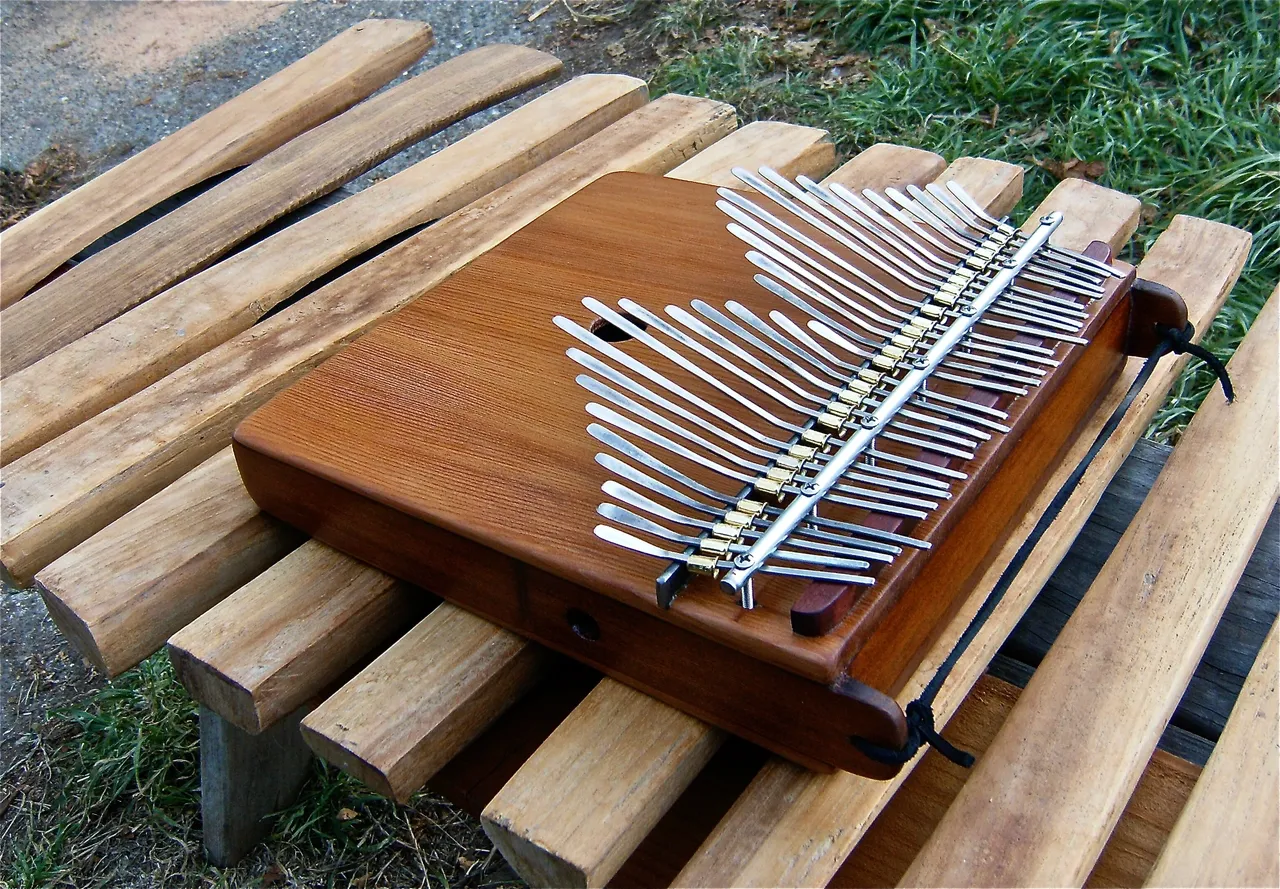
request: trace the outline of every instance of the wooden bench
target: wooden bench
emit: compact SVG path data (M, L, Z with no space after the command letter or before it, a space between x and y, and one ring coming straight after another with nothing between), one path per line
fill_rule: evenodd
M1152 417L1184 362L1163 361L936 702L951 739L981 754L971 775L927 752L893 782L807 772L342 555L258 513L241 486L228 446L231 428L252 409L384 317L598 176L626 168L731 186L730 166L763 164L860 188L955 179L997 215L1021 199L1020 167L878 144L840 166L823 131L773 122L740 127L726 104L674 94L649 102L642 82L613 74L578 77L391 178L234 252L250 234L428 132L554 75L559 63L529 49L493 47L462 56L340 114L427 48L429 28L369 21L274 77L270 102L233 151L209 148L235 100L147 151L174 172L155 178L130 160L0 237L6 268L23 268L0 319L38 335L3 358L1 457L6 468L0 558L16 582L35 580L58 626L93 665L114 676L165 646L200 710L205 849L215 863L235 862L264 834L267 816L297 792L312 751L400 801L429 784L476 815L517 872L536 885L865 885L889 883L1276 883L1276 640L1273 629L1205 771L1156 747L1277 499L1276 298L1269 302L1231 364L1239 402L1212 393L1024 692L983 672L1066 553ZM1177 217L1148 253L1138 273L1182 292L1197 330L1204 330L1227 296L1249 252L1249 234L1199 218ZM1096 238L1121 248L1137 226L1139 201L1087 182L1067 179L1038 208L1067 211L1059 242L1077 248ZM195 181L249 164L178 210L39 287L39 281L108 229ZM1125 370L980 584L989 589L1137 372L1136 359ZM968 622L974 602L948 626L903 695L913 696ZM297 298L308 284L360 256L357 267ZM314 89L323 106L294 107Z

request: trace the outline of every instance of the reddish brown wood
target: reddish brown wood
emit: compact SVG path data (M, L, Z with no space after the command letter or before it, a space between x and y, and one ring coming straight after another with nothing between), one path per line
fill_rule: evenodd
M757 583L758 609L746 613L705 580L696 580L668 611L656 606L653 581L663 565L600 542L592 533L604 472L593 460L598 444L586 434L585 395L572 380L580 368L562 354L573 342L550 323L558 312L589 326L594 320L579 304L585 294L610 302L628 296L656 310L700 298L716 304L733 298L764 314L778 304L754 282L741 244L725 231L713 188L688 182L615 173L584 189L404 310L253 415L236 433L236 452L248 490L263 508L331 544L729 730L807 765L845 768L883 777L896 771L861 758L847 741L852 733L896 746L905 728L898 705L858 674L842 675L849 661L876 641L894 679L967 589L974 568L1000 536L1120 360L1117 338L1101 336L1090 348L1059 349L1062 366L1046 377L1036 396L1009 405L1013 434L992 439L969 468L972 481L912 532L935 542L934 559L913 555L890 566L830 633L813 639L791 632L791 610L806 585L774 577ZM908 609L893 606L927 562L937 561L959 533L920 618L887 620ZM1111 310L1124 301L1114 294L1095 303L1089 332L1120 324ZM590 615L598 629L575 634L567 609ZM997 465L1013 465L1017 481L997 483ZM1024 461L1007 463L1026 441ZM1035 408L1050 400L1056 408L1038 415Z
M1174 290L1164 285L1143 279L1136 279L1131 290L1132 312L1125 349L1127 354L1146 358L1153 352L1160 338L1159 332L1160 328L1184 329L1188 321L1187 307L1181 296Z

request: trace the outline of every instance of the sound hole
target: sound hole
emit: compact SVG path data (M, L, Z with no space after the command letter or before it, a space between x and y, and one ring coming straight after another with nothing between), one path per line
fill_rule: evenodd
M623 342L632 339L631 334L602 318L594 321L589 328L592 334L606 342L613 343ZM622 317L629 323L642 330L647 328L647 323L627 313L622 313Z
M595 619L581 609L571 608L566 612L566 617L573 632L581 639L588 642L597 642L600 637L600 628Z

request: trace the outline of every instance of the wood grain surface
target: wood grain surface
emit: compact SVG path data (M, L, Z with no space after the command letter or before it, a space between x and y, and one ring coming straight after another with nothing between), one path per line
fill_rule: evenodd
M131 668L163 646L165 640L299 545L305 536L262 513L244 491L233 457L228 447L46 568L37 578L37 585L55 623L82 656L108 676L115 676Z
M910 885L1057 885L1085 880L1197 663L1277 497L1280 427L1276 412L1280 396L1275 359L1280 301L1272 300L1264 308L1228 365L1237 386L1237 401L1230 405L1215 391L1198 410L1135 519L1027 687L1019 703L903 882Z
M849 775L817 775L779 760L769 761L738 804L720 824L678 876L683 886L765 885L824 886L911 769L910 765L893 782L875 782ZM1031 557L982 632L962 658L934 704L938 726L944 726L1067 549L1131 447L1141 435L1185 361L1163 361ZM1245 232L1190 217L1177 217L1140 265L1138 274L1177 289L1186 300L1197 330L1203 330L1223 303L1248 254L1251 237ZM990 589L1129 386L1141 363L1135 358L1101 401L1096 412L979 583L979 590ZM976 597L952 619L898 698L904 705L923 688L966 627L979 604ZM1094 235L1116 247L1128 217L1095 218ZM1064 202L1080 193L1055 189L1037 209L1038 214L1054 209L1072 211Z
M0 235L0 259L5 271L0 287L0 308L9 307L66 261L101 236L159 202L214 175L251 162L366 97L410 67L432 44L432 29L424 23L391 19L362 21L274 75L23 220Z
M99 252L0 314L5 334L0 346L0 372L6 377L80 337L188 275L200 270L239 242L281 216L342 184L402 149L468 115L557 75L563 66L554 57L527 47L492 45L457 56L361 104L294 139L141 230Z
M315 692L314 676L322 688L341 678L373 646L385 642L418 619L439 600L363 564L347 558L315 541L308 541L177 633L169 642L168 651L178 677L194 698L243 730L256 734L307 702ZM313 632L297 632L304 626Z
M1273 624L1246 682L1228 724L1148 880L1145 885L1244 886L1272 887L1280 884L1280 752L1277 736L1280 722L1280 671L1277 664L1280 657L1280 624Z
M5 497L0 509L0 560L12 576L22 581L226 445L237 422L281 388L356 337L382 317L427 290L590 181L614 170L666 171L735 128L737 119L729 105L671 94L645 106L580 144L384 253L143 390L6 467Z
M406 230L446 216L579 142L644 104L648 94L642 81L620 75L584 75L546 94L399 173L305 219L183 281L0 382L0 461L8 463L161 378L167 373L244 330L305 285L349 259Z

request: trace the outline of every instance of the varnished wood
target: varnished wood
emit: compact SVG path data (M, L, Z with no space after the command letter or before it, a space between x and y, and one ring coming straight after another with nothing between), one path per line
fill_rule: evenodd
M641 80L620 75L584 75L542 96L399 173L305 219L183 281L0 382L0 463L14 460L141 389L244 330L309 282L396 234L443 217L576 144L645 103L648 94Z
M275 392L356 337L382 317L427 290L579 188L609 171L625 169L664 172L737 126L733 108L722 103L670 94L646 105L572 149L448 217L181 368L164 379L5 467L4 501L0 504L0 562L19 583L225 446L236 423Z
M1219 393L1211 394L1197 412L1134 521L1032 679L1002 731L904 879L917 884L1060 884L1085 879L1189 678L1277 498L1280 427L1275 411L1280 400L1275 359L1280 301L1266 304L1228 366L1238 384L1236 404L1228 405Z
M1146 884L1150 886L1275 886L1280 884L1280 763L1280 679L1277 666L1280 659L1280 622L1272 626L1237 702L1229 722Z
M7 308L79 251L119 225L169 197L216 174L247 164L354 104L409 68L432 44L432 29L424 23L391 19L366 20L350 28L291 65L11 227L0 236L0 258L5 270L0 285L0 308Z
M461 118L555 76L563 66L554 57L527 47L492 45L457 56L373 98L302 135L151 224L84 261L0 314L5 334L0 346L0 372L6 377L71 342L184 277L202 269L234 245L281 216L362 173L390 155Z
M817 775L775 758L767 763L735 808L720 822L676 880L684 886L767 885L825 885L907 773L892 782L879 783L844 774ZM944 726L1067 549L1126 454L1145 429L1181 369L1181 362L1165 360L1156 370L1015 581L942 690L934 705L938 726ZM1248 233L1202 220L1178 216L1138 267L1140 275L1173 287L1185 297L1197 330L1203 330L1224 301L1247 257L1250 241ZM1039 518L1056 490L1081 458L1109 413L1123 396L1142 361L1133 358L1025 515L979 583L978 590L989 590ZM972 599L951 621L899 697L903 704L919 693L966 628L978 603ZM1124 215L1096 218L1092 231L1116 248L1127 224ZM1069 210L1080 192L1055 189L1036 211ZM1087 243L1066 243L1074 249L1085 249ZM829 838L815 845L813 837Z

